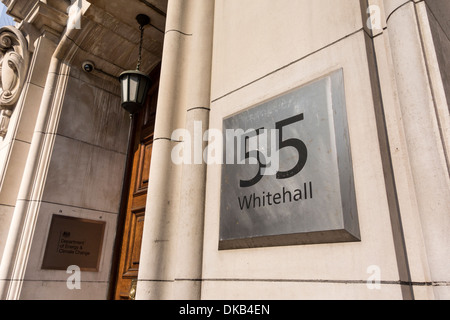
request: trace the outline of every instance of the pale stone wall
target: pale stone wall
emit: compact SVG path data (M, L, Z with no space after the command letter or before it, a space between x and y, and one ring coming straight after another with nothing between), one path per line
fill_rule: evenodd
M120 107L120 97L117 85L113 87L110 83L100 81L83 73L80 68L74 66L68 75L61 75L61 85L63 89L60 115L50 156L40 205L22 290L21 299L77 299L108 299L108 293L117 219L119 211L127 149L128 130L130 123L129 115ZM106 230L102 250L99 272L83 272L81 278L81 290L68 290L66 283L69 275L64 271L55 271L41 270L42 263L50 227L52 214L57 214L106 222Z
M202 298L209 299L401 299L402 295L393 238L378 137L364 27L360 4L356 1L320 1L248 1L244 4L240 1L216 1L212 90L211 127L221 129L224 118L308 83L342 68L343 72L358 210L362 239L361 243L330 244L230 251L217 251L218 240L221 166L210 166L208 170L203 271ZM366 283L372 266L376 266L381 272L381 290L370 290Z
M366 2L328 1L249 1L244 4L238 1L216 1L214 32L211 127L220 129L225 118L343 67L359 217L362 237L361 243L304 246L221 252L217 250L220 202L220 166L208 166L205 224L202 293L203 299L403 299L445 299L448 295L448 236L444 230L448 228L449 196L448 153L448 108L441 90L442 80L433 70L440 70L427 43L429 30L421 3L394 1L372 1L368 4L380 6L382 30L366 30ZM381 290L372 290L367 285L373 265L381 271Z

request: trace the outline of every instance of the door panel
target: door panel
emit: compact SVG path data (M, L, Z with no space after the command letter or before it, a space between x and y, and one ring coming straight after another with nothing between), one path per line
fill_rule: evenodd
M128 246L126 249L126 260L124 265L123 276L126 277L137 278L138 274L140 257L141 243L144 223L145 217L145 206L144 208L133 210L131 214L131 220L129 232L129 237L127 240Z
M141 144L140 149L138 176L136 180L135 191L135 195L138 195L139 193L146 192L148 187L150 167L150 163L153 143L153 133L150 138L146 141Z

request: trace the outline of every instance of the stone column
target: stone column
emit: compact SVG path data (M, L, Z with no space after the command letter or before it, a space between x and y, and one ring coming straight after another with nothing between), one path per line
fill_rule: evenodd
M429 23L424 2L412 1L401 3L391 0L384 0L383 4L387 21L384 51L378 50L380 55L388 53L386 68L379 73L386 80L384 85L385 97L389 98L388 91L393 102L386 110L387 125L393 158L393 169L395 176L409 266L414 292L414 298L425 299L435 298L446 299L450 298L448 263L450 255L450 239L448 231L450 227L450 210L449 133L449 112L441 77L438 71L439 67L432 41Z
M177 221L178 225L177 238L175 279L173 293L173 299L192 299L197 300L201 298L201 289L205 200L206 174L206 165L203 153L207 144L200 142L209 126L209 120L211 95L210 91L211 85L212 52L214 9L214 1L205 0L192 2L191 30L192 35L190 41L189 60L187 80L189 84L187 98L186 128L192 138L191 152L192 164L183 164L181 183L181 200L180 209Z
M184 128L188 131L194 143L194 136L201 139L209 126L210 90L212 58L212 43L214 8L214 1L209 0L191 1L170 0L169 4L162 67L160 95L156 126L147 210L142 248L137 299L200 299L202 267L204 206L206 175L206 165L202 159L202 154L195 155L193 145L189 145L187 141L171 135L174 130ZM183 148L191 148L191 162L183 165L174 165L171 158L173 148L181 144ZM204 144L200 141L202 153Z

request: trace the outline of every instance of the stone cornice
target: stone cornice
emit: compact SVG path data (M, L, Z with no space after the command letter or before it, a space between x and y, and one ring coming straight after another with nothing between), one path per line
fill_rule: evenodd
M24 21L29 23L35 26L39 30L43 33L47 31L52 33L56 36L60 36L64 30L66 26L68 17L67 13L63 12L52 7L48 5L43 2L39 1L35 5L28 15L24 20Z
M36 4L40 0L2 0L2 1L8 8L7 13L11 16L17 21L22 21Z
M58 42L62 34L66 27L68 16L67 9L70 4L70 0L39 0L1 0L8 8L7 12L18 22L20 23L19 27L25 34L30 43L30 51L34 51L32 45L37 37L44 35L52 39L53 41Z

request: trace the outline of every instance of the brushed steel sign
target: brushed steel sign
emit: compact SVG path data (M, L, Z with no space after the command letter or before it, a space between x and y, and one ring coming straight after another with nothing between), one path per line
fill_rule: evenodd
M342 69L319 80L238 114L224 119L224 135L226 139L224 147L224 164L222 170L220 226L220 249L233 249L340 242L360 241L360 235L355 194Z
M53 215L43 261L42 269L47 270L67 270L68 267L74 265L79 267L81 271L91 271L95 272L99 271L99 266L102 250L106 222L83 219L58 215Z

